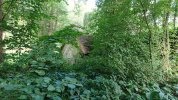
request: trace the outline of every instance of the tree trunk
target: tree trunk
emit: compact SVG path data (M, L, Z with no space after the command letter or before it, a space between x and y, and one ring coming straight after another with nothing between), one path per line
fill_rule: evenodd
M156 12L154 11L152 14L153 19L154 27L157 28L156 17ZM156 0L154 0L154 10L155 10L156 4Z
M51 35L54 30L53 31L54 27L54 20L52 19L49 20L49 25L48 34ZM54 9L53 5L50 9L50 13L49 11L50 15L50 16L54 16Z
M1 23L0 28L0 63L4 62L3 61L3 46L2 42L3 38L3 33L2 24L1 24L3 19L3 15L2 6L2 2L4 1L0 0L0 25Z
M142 9L143 13L142 11L143 15L143 18L145 22L149 33L148 32L149 38L148 42L149 40L149 51L150 55L149 53L151 66L153 65L153 61L152 50L152 31L150 26L149 23L146 13L147 12L147 8L145 8L142 1L140 1L140 2Z
M169 41L170 43L169 38L168 26L169 14L170 16L169 12L167 13L166 14L165 18L162 19L164 19L163 22L163 33L164 31L163 35L164 33L163 42L163 65L164 69L168 70L170 66L169 58L170 54L170 45Z
M175 10L173 22L173 28L175 32L176 30L176 23L177 11L177 3L175 2L176 3L175 8Z
M57 16L54 23L54 27L53 31L57 31L55 30L58 29L58 18ZM53 15L58 16L57 14L58 12L56 8L55 13L55 14Z
M173 22L173 31L172 35L174 35L170 38L173 39L170 41L173 41L169 44L171 44L171 47L170 47L172 51L171 50L171 54L172 58L175 58L177 48L176 47L176 43L177 45L176 41L178 41L177 35L176 24L177 10L177 2L173 2L175 3L174 15Z

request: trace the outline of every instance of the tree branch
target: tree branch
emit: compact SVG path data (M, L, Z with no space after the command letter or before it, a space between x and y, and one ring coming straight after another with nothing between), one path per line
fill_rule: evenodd
M173 28L175 32L176 30L176 23L177 11L178 10L177 7L177 3L175 2L176 3L175 8L175 10L173 22Z
M2 22L9 13L11 9L12 6L13 8L12 4L15 3L13 2L17 0L11 0L11 1L7 9L7 13L5 14L4 15L1 20Z

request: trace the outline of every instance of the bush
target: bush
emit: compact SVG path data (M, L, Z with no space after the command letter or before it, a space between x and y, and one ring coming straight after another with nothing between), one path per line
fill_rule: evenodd
M79 66L81 67L88 72L89 72L89 70L96 72L94 73L99 73L104 74L106 73L112 75L109 73L116 74L119 78L120 79L126 80L147 81L156 81L163 80L162 75L160 68L161 64L155 64L160 61L162 61L160 60L158 52L157 54L152 51L150 56L149 38L147 29L148 28L143 25L139 25L142 20L139 16L136 16L141 13L135 8L130 6L133 2L129 0L122 1L114 0L99 0L97 4L98 4L98 9L95 13L95 19L94 17L95 22L91 28L95 27L97 30L93 35L93 50L90 57L83 65L88 67ZM158 49L156 41L155 43L152 43L152 47L150 48L154 48L154 51ZM157 38L157 35L153 36ZM88 66L88 65L92 65L93 66ZM99 69L100 70L95 70L95 69ZM126 5L128 5L128 6L127 8Z
M86 34L84 30L80 27L75 25L72 25L68 26L61 30L54 32L52 35L48 36L43 36L39 37L39 41L44 41L48 42L53 43L57 42L65 44L70 44L77 45L77 43L76 38L81 35L84 34ZM80 31L81 30L83 31Z
M29 68L37 70L41 70L54 69L58 69L62 68L64 61L62 58L61 49L54 43L43 42L39 42L38 44L33 46L31 51L29 51L25 53L21 56L20 55L18 62L17 60L16 65L20 67L21 68Z

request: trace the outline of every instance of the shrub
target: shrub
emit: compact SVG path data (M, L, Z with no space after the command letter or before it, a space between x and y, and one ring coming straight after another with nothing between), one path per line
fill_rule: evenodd
M66 44L70 44L77 45L77 43L76 38L81 35L83 34L87 34L86 33L81 27L75 25L72 25L68 26L61 30L54 32L52 35L48 36L43 36L39 37L39 41L46 41L52 43L58 42L61 43Z
M62 66L64 62L62 58L62 56L61 51L59 47L57 47L55 43L41 42L37 43L39 44L33 46L31 51L29 51L25 53L21 56L20 55L19 59L16 64L18 66L21 68L26 68L26 67L31 69L40 70L54 69L58 69L62 68Z

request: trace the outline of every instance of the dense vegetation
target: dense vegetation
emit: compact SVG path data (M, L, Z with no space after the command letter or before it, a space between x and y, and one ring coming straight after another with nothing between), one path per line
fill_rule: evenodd
M71 19L75 19L75 17L70 18L67 17L70 11L67 11L67 7L70 0L0 0L0 85L0 100L178 100L178 23L177 18L178 0L97 0L96 3L97 7L94 11L86 13L83 19L79 17L80 21L71 21ZM73 16L80 16L82 13L82 3L84 3L91 0L75 0L74 14ZM64 57L70 55L70 57Z

